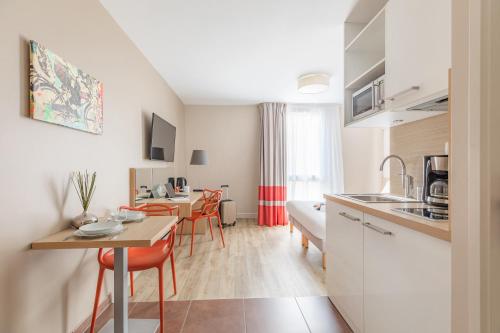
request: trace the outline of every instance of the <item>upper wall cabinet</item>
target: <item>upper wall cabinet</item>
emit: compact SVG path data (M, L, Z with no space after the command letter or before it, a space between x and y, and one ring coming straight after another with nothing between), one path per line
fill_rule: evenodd
M385 73L385 13L384 6L388 0L359 0L353 8L344 25L344 41L345 45L344 56L344 90L345 125L353 122L352 114L348 111L352 109L352 96L360 89L374 81ZM364 102L371 100L369 93Z
M451 0L359 0L353 8L346 20L344 27L345 50L344 55L344 91L345 125L353 127L389 127L441 114L446 112L446 103L440 104L448 94L448 70L451 66ZM376 79L383 76L383 83L378 79L372 89L365 89ZM355 102L356 115L353 119L353 95Z
M386 6L386 41L385 46L386 68L385 91L387 103L387 108L392 109L406 108L432 98L446 96L448 92L448 70L451 66L451 0L390 0Z

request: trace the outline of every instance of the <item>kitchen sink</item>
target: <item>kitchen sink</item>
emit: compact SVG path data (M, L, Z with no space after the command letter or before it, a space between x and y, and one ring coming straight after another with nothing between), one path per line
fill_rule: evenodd
M389 194L342 194L340 195L350 199L359 201L367 203L404 203L419 202L419 200L411 198L406 198L393 195Z

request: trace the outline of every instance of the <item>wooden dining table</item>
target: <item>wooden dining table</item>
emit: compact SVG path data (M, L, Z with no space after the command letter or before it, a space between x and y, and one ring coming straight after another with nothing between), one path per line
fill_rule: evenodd
M199 209L204 201L203 192L189 192L186 197L179 197L171 199L169 198L134 198L135 202L132 206L138 206L142 204L159 204L178 207L178 215L180 220L181 220L187 217L191 217L195 209ZM177 234L191 235L192 225L190 220L184 220L183 224L185 224L181 230L177 230ZM196 224L195 229L195 234L205 234L207 230L208 225L204 223Z
M165 204L171 206L178 206L178 215L180 219L192 216L193 207L199 202L203 199L203 192L192 192L183 197L179 197L171 199L167 198L135 198L134 204L131 206L135 206L143 204Z
M80 238L73 235L75 229L69 228L48 236L32 243L31 248L35 250L68 249L109 248L113 248L115 253L114 260L114 318L109 321L98 333L143 333L156 332L159 325L159 320L149 319L128 319L128 247L148 247L153 245L157 241L163 238L167 235L171 228L178 220L178 216L155 216L153 217L147 217L141 222L136 222L124 223L124 231L116 235L112 235L99 238Z

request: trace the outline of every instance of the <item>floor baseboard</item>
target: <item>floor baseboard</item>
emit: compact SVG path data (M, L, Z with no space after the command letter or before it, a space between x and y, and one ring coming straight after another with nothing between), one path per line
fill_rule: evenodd
M112 303L112 296L110 292L100 304L99 304L97 313L97 317L99 317ZM92 313L90 313L90 314L76 329L71 332L73 333L83 333L89 328L91 323Z
M237 216L237 218L246 219L256 219L257 217L257 213L238 213Z

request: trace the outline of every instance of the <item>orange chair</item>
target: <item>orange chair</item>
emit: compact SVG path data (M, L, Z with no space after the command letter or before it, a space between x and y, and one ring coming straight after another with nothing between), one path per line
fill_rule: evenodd
M119 208L121 210L139 211L144 212L148 216L171 216L178 215L179 210L179 206L172 206L165 204L158 204L143 204L136 207L132 207L124 205Z
M119 208L120 212L122 210L139 211L143 212L148 216L178 216L179 210L179 206L171 206L164 204L143 204L136 207L132 207L124 205ZM134 284L134 278L133 271L130 271L130 287L131 291L130 292L131 296L133 296L135 291ZM174 277L174 290L175 288L175 275Z
M223 247L225 247L224 237L222 227L221 221L219 213L219 207L222 194L222 190L216 190L214 191L205 189L203 193L204 202L202 208L199 210L193 210L191 217L186 217L182 222L180 235L179 246L181 245L182 241L182 233L184 225L184 220L192 221L191 245L190 252L191 257L193 253L194 241L194 235L196 222L204 219L208 220L212 240L214 240L212 223L211 219L215 217L217 218Z
M177 226L175 223L171 229L166 240L160 240L150 247L133 247L128 249L128 271L130 272L131 284L131 293L133 296L133 272L145 270L153 268L157 268L159 273L159 292L160 314L160 332L163 332L164 325L163 321L164 301L163 268L167 259L170 258L172 271L174 294L176 294L176 277L175 272L174 249L175 239ZM97 312L104 274L105 269L114 270L114 251L111 250L103 254L102 247L98 252L99 272L96 291L91 324L90 333L94 333ZM143 211L148 216L159 216L172 215L178 207L158 204L146 204L134 208L123 206L119 208L136 211Z

